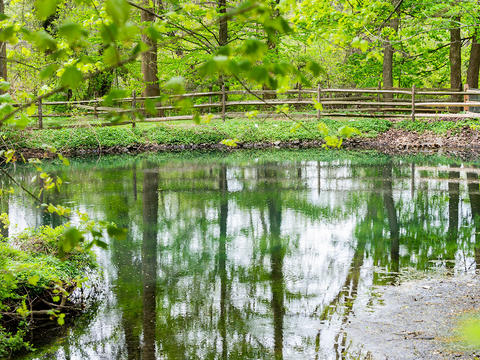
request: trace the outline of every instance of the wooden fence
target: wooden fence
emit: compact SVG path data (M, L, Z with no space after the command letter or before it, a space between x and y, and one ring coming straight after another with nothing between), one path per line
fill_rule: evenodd
M324 116L337 117L374 117L397 118L439 118L458 117L475 118L480 117L480 100L472 101L471 96L480 99L480 90L469 90L457 91L450 89L418 89L414 86L410 89L337 89L333 88L323 89L319 86L315 89L293 89L280 94L273 90L226 90L224 86L220 91L199 92L165 97L138 97L134 92L131 97L114 100L114 106L105 106L103 99L64 101L38 101L37 113L31 116L37 118L37 127L42 129L46 118L84 118L88 117L99 120L113 114L127 114L128 122L124 119L120 124L130 124L134 127L136 122L158 122L194 119L193 111L202 114L211 113L214 118L220 118L224 121L228 118L245 117L245 113L252 110L261 110L257 116L264 117L281 116L274 110L280 106L289 105L289 116L295 118L320 118ZM191 100L190 114L182 114L178 101L187 99ZM88 126L106 126L119 124L105 121L93 121ZM148 115L146 102L153 102L156 115ZM56 127L69 127L66 122ZM62 111L56 110L59 106L63 107Z

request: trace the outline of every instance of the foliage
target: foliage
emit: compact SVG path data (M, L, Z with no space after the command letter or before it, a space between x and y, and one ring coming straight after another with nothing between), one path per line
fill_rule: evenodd
M414 131L419 133L423 133L428 130L437 134L445 134L449 132L453 134L457 133L464 129L468 129L477 130L478 122L479 121L467 119L465 120L452 120L426 121L416 120L418 121L404 120L399 122L395 124L395 127L398 128L410 131Z
M306 121L296 128L288 120L254 120L250 121L238 120L229 120L225 122L212 121L207 124L193 126L189 124L172 126L159 124L153 127L145 126L138 126L133 129L125 127L88 128L68 129L50 129L20 133L12 130L1 132L5 142L16 149L46 149L46 143L62 151L86 148L105 148L119 146L139 145L148 143L161 144L217 144L226 139L235 139L242 143L250 143L301 140L315 140L324 136L324 132L320 131L315 121ZM348 121L325 119L321 122L329 129L330 133L345 138L353 136L374 136L380 133L387 131L391 124L388 120L378 119L357 119ZM357 129L360 133L352 129Z
M92 254L83 246L78 246L70 251L64 261L59 256L62 252L60 240L65 233L67 225L54 228L46 226L34 230L29 229L12 239L1 239L0 244L0 356L5 356L10 353L24 348L31 349L29 343L22 340L32 325L36 314L39 299L43 299L52 304L50 319L60 324L64 323L65 314L62 308L55 309L55 304L61 303L63 298L68 299L75 288L82 285L85 280L85 272L96 267L96 263ZM16 323L18 327L12 327L12 320Z

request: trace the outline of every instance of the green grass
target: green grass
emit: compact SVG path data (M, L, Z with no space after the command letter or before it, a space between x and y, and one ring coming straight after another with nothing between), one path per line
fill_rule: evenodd
M465 119L464 120L450 121L452 120L436 121L427 121L419 120L415 121L407 120L403 120L395 124L395 128L404 129L404 130L416 132L421 134L427 131L430 131L434 133L443 135L449 132L453 134L460 132L464 127L475 129L480 125L479 120Z
M289 120L231 119L224 123L220 121L213 121L208 124L195 125L191 120L178 123L140 124L135 128L126 125L109 127L30 130L19 131L13 130L2 130L0 134L4 141L3 147L17 149L46 149L48 145L62 150L70 149L109 147L135 145L148 143L163 144L217 144L226 139L238 139L239 142L248 143L302 140L317 140L322 138L317 120L310 120L302 121L302 126L298 127L295 122ZM391 123L384 119L330 119L326 118L321 121L326 124L330 131L334 133L344 125L355 127L365 136L372 137L386 131L391 127Z

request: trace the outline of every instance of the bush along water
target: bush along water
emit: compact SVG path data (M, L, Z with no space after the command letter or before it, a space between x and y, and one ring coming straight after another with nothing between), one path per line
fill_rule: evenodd
M37 327L62 326L67 319L84 311L87 302L79 290L84 287L89 274L94 274L97 266L94 254L90 249L93 245L106 246L99 239L103 226L88 220L79 227L72 227L68 223L57 227L43 226L36 229L29 229L16 236L7 238L0 235L0 358L7 358L16 352L34 350L28 339ZM8 226L8 218L3 213L2 218L3 226ZM110 225L105 225L111 232L115 233L115 228Z

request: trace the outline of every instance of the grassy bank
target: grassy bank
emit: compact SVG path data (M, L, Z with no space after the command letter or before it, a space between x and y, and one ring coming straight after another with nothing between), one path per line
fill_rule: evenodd
M206 124L195 125L192 121L178 124L140 124L135 128L125 126L96 128L84 128L29 130L21 131L3 130L0 134L4 140L3 147L18 149L37 149L44 148L48 145L61 149L68 150L82 148L124 146L146 144L217 144L226 139L237 139L242 143L250 143L301 140L317 140L323 137L317 121L303 121L301 127L289 120L230 120L225 123L217 121ZM380 133L387 131L392 125L388 120L377 119L334 120L328 119L322 119L332 133L346 125L353 126L360 130L363 136L374 137Z
M0 358L7 358L13 353L24 350L30 350L31 346L28 341L29 334L39 325L64 325L66 315L81 311L80 305L70 297L74 290L80 286L85 280L85 274L96 267L93 255L82 247L77 247L66 254L62 254L59 245L65 230L64 226L53 228L45 226L38 229L26 231L13 238L7 238L0 236Z
M143 123L134 128L125 125L121 126L59 129L31 130L18 131L6 128L0 131L1 138L0 149L13 149L17 150L34 149L47 149L50 145L61 151L75 151L81 149L111 149L117 147L147 147L151 145L176 146L180 148L184 145L204 145L211 146L220 144L223 140L232 139L241 144L275 143L279 142L284 143L295 141L322 141L326 137L325 128L329 135L338 135L345 126L357 128L360 133L352 135L364 141L372 141L391 130L397 129L412 134L416 134L420 137L427 133L442 136L458 134L466 129L471 133L477 133L480 129L478 121L468 119L433 121L418 120L414 122L410 120L394 121L386 119L367 119L363 118L341 119L331 119L325 118L320 121L314 120L308 120L298 123L285 119L279 120L240 119L230 120L224 123L217 121L197 125L190 121L186 121L178 123Z

